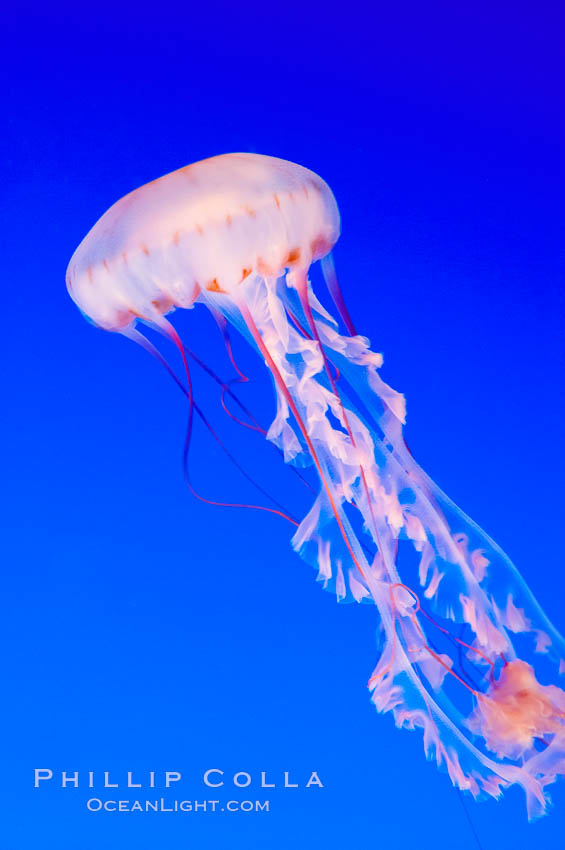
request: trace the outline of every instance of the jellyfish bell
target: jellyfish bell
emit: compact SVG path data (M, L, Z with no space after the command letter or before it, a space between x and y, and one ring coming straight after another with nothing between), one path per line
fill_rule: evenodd
M194 397L188 360L194 361L222 386L222 407L226 397L239 405L246 421L231 417L267 438L291 465L311 465L317 474L317 490L307 515L298 520L263 488L257 487L275 506L207 502L271 511L294 524L293 548L317 569L319 582L341 600L373 603L379 611L379 658L368 684L377 710L392 713L398 727L423 729L426 754L447 770L454 785L476 797L499 796L502 789L517 782L525 791L530 818L544 813L548 802L547 785L565 774L565 692L556 684L565 670L565 645L509 558L481 529L451 502L417 464L403 440L404 398L380 378L381 356L371 350L368 338L357 335L338 285L330 253L340 233L339 211L331 190L321 178L299 165L256 154L228 154L193 164L137 189L107 210L76 250L67 270L67 288L79 308L97 326L129 336L153 354L170 373L189 400L189 422L184 454L186 482L199 499L186 470L193 415L198 415L217 442L221 442ZM209 308L218 322L238 380L246 380L233 357L227 325L233 325L255 347L272 375L277 413L266 431L233 391L233 381L222 381L181 339L166 314L199 302ZM184 382L137 326L146 323L174 341L183 359ZM318 300L308 279L309 266L318 259L346 332Z
M309 269L310 264L328 253L339 237L340 221L336 200L326 183L309 169L274 157L246 153L221 155L187 166L138 188L114 204L98 221L78 247L69 264L66 277L69 293L82 312L101 328L119 331L139 318L152 320L176 307L190 307L202 291L233 294L252 273L274 278L293 268Z

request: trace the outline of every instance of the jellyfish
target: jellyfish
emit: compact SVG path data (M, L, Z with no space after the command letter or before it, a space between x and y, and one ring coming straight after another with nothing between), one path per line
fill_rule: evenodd
M316 480L307 514L298 520L278 504L246 506L272 511L293 524L292 548L317 569L317 579L340 600L375 605L378 611L378 658L367 685L377 711L392 714L397 727L422 730L425 754L446 770L454 786L477 797L498 797L514 783L524 790L530 819L543 814L550 802L546 786L565 773L565 691L557 684L565 669L565 646L506 553L436 486L414 459L403 437L405 398L380 378L382 358L356 330L340 289L331 252L340 234L340 215L332 191L320 177L304 167L270 156L241 153L222 155L191 164L139 188L117 201L95 224L70 259L66 279L69 294L86 318L102 329L123 334L146 348L165 366L189 400L185 462L195 414L211 427L194 397L189 360L195 360L222 384L222 397L238 403L241 416L231 416L271 442L298 474L309 465ZM234 368L239 371L231 346L229 328L234 327L254 348L272 376L276 408L271 426L264 431L229 383L222 382L182 339L169 318L176 309L210 309L219 325ZM182 359L182 379L145 332L146 327L173 341ZM319 261L336 316L319 301L310 281L310 267Z

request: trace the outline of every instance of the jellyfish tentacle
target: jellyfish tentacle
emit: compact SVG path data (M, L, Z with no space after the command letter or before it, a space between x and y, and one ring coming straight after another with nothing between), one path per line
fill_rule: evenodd
M470 697L488 706L497 696L480 692L454 670L452 659L433 648L419 619L405 604L402 611L388 597L391 581L401 583L396 566L399 530L407 524L411 516L400 513L398 526L388 512L398 505L396 489L389 498L381 488L383 479L395 469L394 480L404 481L414 490L417 503L414 516L423 516L429 531L421 538L412 531L414 545L418 550L433 544L442 557L448 557L471 597L492 620L489 635L498 635L499 644L473 644L448 635L459 647L468 644L468 652L492 668L493 659L512 652L505 625L482 593L479 581L458 542L434 508L427 490L417 486L417 480L409 475L391 449L373 443L356 414L346 410L353 435L363 434L364 444L381 457L374 470L376 492L379 496L377 527L379 532L381 566L391 562L390 573L365 563L359 576L379 611L385 638L380 660L370 681L375 706L381 711L392 711L398 726L423 727L425 748L447 769L454 784L475 794L498 796L502 787L515 782L526 791L530 815L542 812L546 802L538 776L526 768L496 761L472 743L472 736L481 734L470 727L445 691L435 692L445 676L457 682ZM323 531L324 498L331 514L340 516L339 534L349 542L348 552L362 550L341 507L342 500L351 501L368 520L370 513L361 489L342 491L360 465L348 435L335 431L327 420L320 431L321 409L332 409L333 388L323 389L318 373L326 371L317 341L289 336L286 344L278 334L276 322L262 312L260 327L248 320L263 287L273 286L264 280L255 282L237 304L258 349L267 363L308 448L315 448L314 462L321 475L322 491L310 514L299 527L293 540L296 549ZM321 321L319 327L331 340L338 353L344 344L358 349L351 361L366 370L375 366L372 356L364 354L365 343L358 339L342 342ZM457 612L452 611L449 619L458 619L477 632L479 625L472 615L473 609L461 602ZM374 379L373 383L382 390L384 411L399 412L393 391ZM340 599L343 592L342 565L336 561L336 588ZM298 419L299 409L291 403L294 395L306 412L306 419ZM323 494L330 481L333 501ZM432 601L437 597L437 582L428 598ZM286 358L291 356L302 360L298 366ZM389 422L385 432L394 432L394 423ZM317 350L319 363L312 358ZM278 309L275 303L269 309Z
M236 422L265 436L266 431L258 422L256 418L231 388L229 382L225 382L191 349L182 342L184 351L187 357L192 360L212 379L221 387L225 394L233 400L255 426L250 426L231 414L227 409L226 413ZM139 343L145 348L151 347L151 353L158 351L151 343L132 326L128 326L120 331L125 336ZM172 339L161 325L151 321L144 320L144 323L151 327L167 339ZM312 492L313 490L311 485L296 467L290 466L291 470L304 486ZM165 361L165 367L185 394L188 395L186 390ZM280 453L280 449L272 443L273 449ZM162 355L158 354L158 359L162 359Z
M295 517L274 497L251 477L244 468L227 448L216 432L199 406L193 401L195 410L211 435L243 477L251 483L259 492L273 503L278 509L276 513L289 521L297 527L299 524ZM215 502L214 504L221 504L232 507L245 507L264 510L272 510L268 508L254 505L239 505ZM210 500L203 500L205 501L210 504Z
M197 493L189 479L188 470L188 445L186 448L183 458L183 466L185 470L185 480L192 494L201 501L209 505L225 507L245 508L269 512L282 517L298 528L299 522L279 502L251 477L233 456L225 446L199 407L193 402L194 409L198 414L206 427L214 439L220 446L235 466L246 479L267 498L274 504L278 506L278 509L273 509L266 506L242 503L234 503L212 500L203 497Z
M334 303L350 335L355 337L357 334L348 310L338 281L331 252L321 259L321 265L322 271L326 285Z
M266 430L260 424L248 408L233 391L229 382L225 382L197 355L190 349L185 346L188 356L196 362L221 388L223 395L228 395L238 406L253 424L244 423L232 416L238 423L243 425L264 435Z
M288 389L284 383L279 371L256 326L246 304L240 303L240 309L261 353L265 359L275 378L287 399L290 408L301 429L308 444L320 473L322 484L329 490L322 465L317 457L306 428L300 416ZM392 638L392 663L397 663L394 651L398 644L396 639L397 631L395 625L394 612L392 617L388 606L380 599L381 593L373 580L369 578L369 574L360 569L361 576L368 582L372 594L379 607L383 620L388 627L388 631ZM356 564L359 568L348 537L342 524L338 523L347 546ZM426 644L426 648L441 665L443 660ZM339 517L336 505L329 492L330 502L333 512ZM420 680L418 679L418 688L422 688Z
M188 391L166 359L155 345L142 334L133 326L129 326L121 330L121 334L132 340L141 346L161 364L184 394L188 399Z
M347 413L330 371L327 358L314 319L308 297L308 281L306 272L296 272L296 286L302 307L307 317L312 334L318 344L324 360L324 365L332 390L338 401L345 426L352 444L356 448L355 438L350 425ZM418 606L416 611L412 614L412 619L422 637L424 649L452 675L474 694L477 692L449 667L437 653L433 651L426 641L422 628L417 622L416 613L421 610L419 598L408 586L398 581L391 585L391 603L393 603L392 594L392 588L401 587L413 594ZM361 464L360 472L375 534L376 540L379 550L382 549L377 528L373 503L369 492L365 470ZM427 615L429 619L433 622L432 618ZM493 664L488 658L488 663ZM484 653L480 653L485 659Z
M421 486L413 460L409 464L401 463L398 454L398 446L402 444L402 434L392 434L389 429L388 438L392 443L392 447L383 442L378 445L384 469L382 478L402 482L402 486L412 490L415 500L414 514L419 517L419 522L424 521L424 530L427 534L427 539L433 541L438 553L445 559L444 566L450 563L463 572L464 582L472 596L481 593L478 582L473 572L452 538L452 533L447 522L425 486ZM374 362L370 359L364 366L362 352L356 357L357 363L369 372L367 379L368 392L364 394L364 400L374 405L373 395L376 391L374 387L380 388L380 383L376 383L374 375L370 370L374 369ZM330 335L325 324L321 321L318 325L320 335L324 343L335 349L342 349L342 339L332 331ZM462 607L452 606L452 620L456 614L461 621L466 621ZM350 362L344 367L347 379L356 362ZM387 388L381 400L386 405L390 395ZM435 603L438 594L434 591L430 596L431 601ZM402 526L405 520L399 516L397 522ZM381 424L382 414L377 416L377 422ZM490 612L495 619L494 611Z
M328 498L346 546L356 567L361 575L365 577L364 572L354 552L333 498L331 491L305 425L277 366L263 341L260 333L246 304L242 301L239 306L245 321L258 347L265 359L279 388L283 394L296 420L310 451L314 463L326 490Z
M383 412L376 406L383 400L371 376L363 379L359 369L354 374L355 364L344 359L339 362L347 381L351 380L377 425L385 428L391 445L383 447L394 476L406 476L407 482L417 489L417 498L421 503L418 513L420 517L427 517L431 522L432 537L438 550L442 550L457 567L463 570L466 584L474 586L476 592L478 587L484 605L502 633L512 619L505 611L509 595L513 594L515 602L520 596L533 615L532 622L537 621L539 627L532 632L542 647L546 634L552 643L547 642L546 650L558 665L565 656L565 645L562 638L548 618L512 563L496 543L450 500L416 463L403 438L398 419L385 415L386 421L383 425ZM462 553L456 554L452 528L458 526L475 539L473 550L463 557ZM483 549L487 552L489 565L481 576L471 562L473 555ZM319 321L318 325L324 344L334 347L333 331L328 334L324 321Z
M312 339L312 336L304 329L302 325L298 319L289 307L285 304L286 311L293 324L297 329L304 337L308 339ZM331 365L335 372L335 374L333 377L333 381L337 383L339 379L340 375L339 369L332 363L328 360L326 355L325 359L327 363Z
M249 379L240 369L234 357L227 321L221 312L217 309L213 303L208 302L207 306L219 328L231 363L239 377L222 386L221 393L221 405L227 415L231 418L238 424L250 430L255 430L264 435L267 433L262 427L257 424L250 424L245 422L232 414L226 405L225 397L228 387L236 383L248 383Z
M223 387L221 390L220 400L222 408L229 418L230 418L237 424L251 431L255 431L264 436L268 433L261 426L253 425L245 422L231 412L227 406L225 398L227 390L227 387Z
M231 340L227 324L227 321L221 312L210 301L207 306L218 326L222 335L227 352L230 360L241 381L246 383L249 382L249 378L241 371L235 360L232 347Z
M308 279L307 272L299 272L296 276L296 284L301 305L306 315L312 333L318 345L323 358L326 373L334 395L337 399L344 423L353 447L356 448L355 438L351 428L347 414L329 366L329 362L318 332L308 296ZM366 472L362 464L360 467L360 472L364 491L370 511L372 526L378 548L382 551L382 545L380 541L375 515L373 501L370 494L367 482Z
M194 400L190 373L187 357L184 346L174 326L163 317L160 322L162 330L175 344L179 350L183 361L187 380L187 388L185 388L160 352L141 334L133 328L124 330L123 333L140 344L160 361L187 397L189 406L189 415L186 429L183 453L183 467L187 486L194 497L204 503L219 507L244 508L267 512L277 515L286 520L296 527L299 525L298 521L288 513L280 504L278 510L267 506L244 503L235 503L208 499L197 492L190 479L188 464L188 456L191 443L193 424L193 412L197 413L215 440L220 445L231 461L239 470L247 480L273 502L278 505L277 501L255 481L243 468L224 445L199 407Z

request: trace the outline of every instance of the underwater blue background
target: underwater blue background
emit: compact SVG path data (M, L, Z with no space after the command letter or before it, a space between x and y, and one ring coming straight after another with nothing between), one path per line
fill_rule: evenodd
M555 625L565 629L563 561L563 286L561 244L559 6L541 3L526 13L504 3L494 9L348 3L336 8L292 1L281 4L124 5L18 4L3 26L3 228L4 378L1 630L3 692L0 850L229 850L243 848L477 848L464 808L446 776L424 760L421 734L395 730L391 716L377 716L365 687L375 661L376 610L368 606L338 605L289 547L290 527L274 516L210 507L194 501L183 484L181 461L187 404L159 365L132 343L86 324L66 293L64 275L71 253L98 217L121 195L186 163L230 150L268 153L308 165L331 185L341 209L343 233L334 256L354 323L386 357L382 377L408 397L407 439L418 461L448 494L508 551ZM89 789L33 788L33 768L113 773L180 770L184 780L171 794L141 790L138 795L201 799L271 799L270 813L96 814L86 811ZM547 818L528 826L522 792L512 788L499 803L465 803L484 850L561 847L565 826L565 786L552 789L555 808ZM309 504L271 450L223 417L215 384L195 374L199 402L240 458L297 512ZM245 482L198 427L191 459L193 481L210 498L237 499L250 493ZM218 333L202 306L174 319L189 344L224 376L233 376ZM271 388L258 357L236 339L237 358L254 381L241 392L265 423L274 414ZM200 777L207 767L253 774L251 789L207 794ZM303 782L317 769L326 787L263 791L256 785L261 771ZM94 796L132 799L125 788Z

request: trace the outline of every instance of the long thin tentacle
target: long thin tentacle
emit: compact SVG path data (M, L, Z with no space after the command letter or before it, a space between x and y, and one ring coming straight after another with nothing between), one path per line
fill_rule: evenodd
M154 345L135 329L129 328L122 333L139 344L160 362L189 401L189 418L187 426L183 456L183 466L187 485L197 499L211 505L229 507L243 507L275 513L286 519L297 527L299 522L267 491L251 477L227 448L215 431L200 408L194 400L192 392L192 385L188 368L186 369L188 384L188 390L182 383L168 362ZM249 482L279 509L274 510L265 506L215 501L202 497L194 488L189 478L188 461L188 454L191 442L193 419L193 412L196 412L210 433L234 465ZM172 334L173 341L177 342Z

